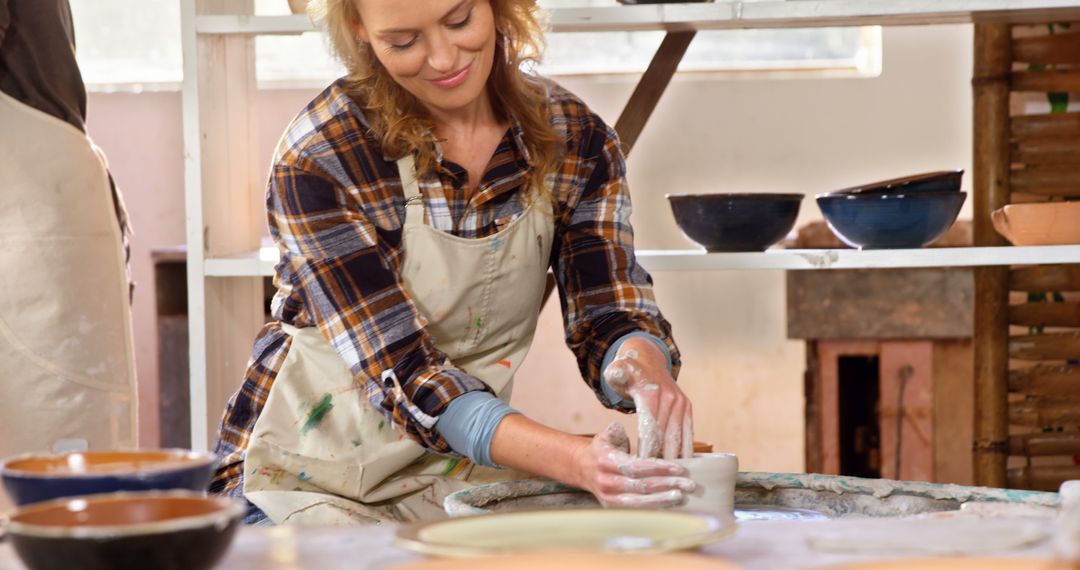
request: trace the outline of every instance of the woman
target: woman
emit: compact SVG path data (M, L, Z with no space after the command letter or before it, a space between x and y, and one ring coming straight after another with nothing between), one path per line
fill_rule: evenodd
M311 8L325 20L332 44L350 72L313 100L289 127L279 145L268 189L269 224L283 258L277 268L274 318L259 335L245 381L226 409L217 450L225 458L211 490L243 495L276 523L336 523L416 520L441 516L444 495L481 482L530 475L548 477L592 492L604 505L658 507L677 505L695 487L678 465L658 459L690 454L691 404L672 379L680 360L668 326L655 305L649 277L634 260L624 160L615 134L579 100L551 82L521 72L522 63L533 61L541 38L534 0L321 0ZM639 413L642 458L633 457L618 423L590 440L543 427L507 407L511 381L532 340L550 266L561 296L568 342L588 383L607 406Z

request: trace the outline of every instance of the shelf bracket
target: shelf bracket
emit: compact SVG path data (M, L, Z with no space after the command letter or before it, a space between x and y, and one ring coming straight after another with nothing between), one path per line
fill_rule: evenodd
M668 32L641 78L616 123L615 129L620 138L624 154L628 155L664 92L696 33L694 30Z

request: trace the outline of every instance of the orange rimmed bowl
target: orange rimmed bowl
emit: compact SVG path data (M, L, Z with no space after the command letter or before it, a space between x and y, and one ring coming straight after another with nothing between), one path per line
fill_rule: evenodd
M19 506L67 497L124 491L169 490L205 491L217 460L212 454L178 449L160 450L108 451L75 452L58 454L26 454L9 458L0 465L0 478L13 501Z
M30 570L58 568L79 568L83 570L141 570L145 568L199 570L211 568L225 553L245 512L244 506L231 499L183 491L162 492L152 491L139 493L120 493L56 500L23 507L11 516L6 532L17 554Z

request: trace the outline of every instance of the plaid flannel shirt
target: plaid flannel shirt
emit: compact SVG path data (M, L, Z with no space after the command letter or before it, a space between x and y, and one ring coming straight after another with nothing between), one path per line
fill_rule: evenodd
M393 369L410 404L428 416L439 417L451 400L469 391L491 389L455 366L434 344L425 327L426 321L403 286L399 270L403 260L402 227L404 219L403 192L395 159L385 156L354 102L337 82L320 94L291 122L278 145L268 185L267 202L270 231L282 257L276 271L272 320L259 332L242 386L227 404L215 450L223 460L210 490L238 494L242 486L242 461L253 428L291 344L280 323L319 328L366 390L369 402L386 415L394 427L432 451L447 454L453 452L433 426L423 424L379 381L384 371ZM600 368L607 348L622 336L642 330L663 340L670 350L676 375L680 358L666 322L655 304L650 277L635 260L624 158L615 133L577 97L547 81L552 123L566 139L565 154L549 183L555 202L555 233L551 261L563 312L567 345L575 355L584 379L603 403ZM524 212L530 169L520 127L511 122L476 190L468 200L464 192L467 175L461 167L440 157L443 170L420 178L426 224L461 238L481 238L499 231Z

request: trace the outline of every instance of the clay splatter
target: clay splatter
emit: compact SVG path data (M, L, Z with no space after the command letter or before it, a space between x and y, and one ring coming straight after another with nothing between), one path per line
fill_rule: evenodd
M311 480L311 476L307 474L303 471L302 471L298 474L298 478L303 481L309 481Z
M326 393L322 398L320 402L312 408L300 432L305 434L319 423L333 408L332 397L331 393Z
M355 439L350 442L352 443L354 447L358 447L362 445L362 441L359 439Z
M511 368L512 364L510 360L508 359L501 359L497 364L507 368Z
M385 420L381 420L379 424L378 429L381 430L384 428L385 424Z

